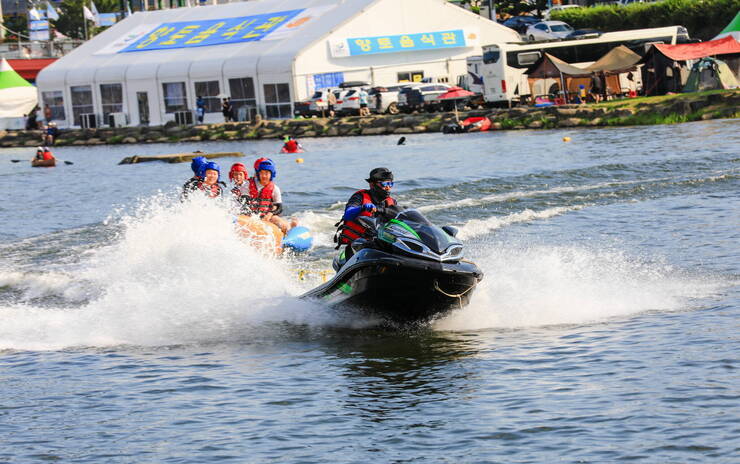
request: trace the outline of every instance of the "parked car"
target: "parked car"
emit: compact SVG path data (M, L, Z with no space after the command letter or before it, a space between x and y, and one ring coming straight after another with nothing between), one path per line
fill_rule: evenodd
M362 88L354 88L350 89L346 89L340 93L340 94L337 98L337 105L334 110L339 114L344 115L355 115L359 114L360 106L359 97L359 93ZM366 92L370 89L364 89Z
M593 29L579 29L572 32L565 37L567 39L576 39L595 38L600 36L603 32Z
M397 114L401 111L398 106L398 99L400 90L408 85L406 84L400 84L396 85L385 87L381 86L371 89L369 93L369 106L372 112L380 113ZM377 100L379 95L380 97L380 107L378 108Z
M398 98L398 106L400 110L408 113L412 111L425 109L431 111L439 109L441 103L435 98L446 92L451 86L446 84L436 83L421 83L419 84L412 84L401 89Z
M335 94L338 103L335 106L335 113L339 115L355 115L359 113L360 104L359 103L359 95L358 95L360 88L364 88L367 92L369 84L363 81L350 81L339 84L339 89L336 89Z
M573 32L573 28L569 25L561 21L543 21L529 27L526 34L529 41L546 40L552 40L563 39Z
M533 16L528 16L524 15L522 16L516 16L509 18L502 23L503 25L516 31L521 35L525 35L528 27L541 21L541 19Z
M328 108L328 94L339 89L330 87L325 89L316 90L310 98L306 100L294 103L294 113L297 117L299 115L304 117L321 116L325 113Z

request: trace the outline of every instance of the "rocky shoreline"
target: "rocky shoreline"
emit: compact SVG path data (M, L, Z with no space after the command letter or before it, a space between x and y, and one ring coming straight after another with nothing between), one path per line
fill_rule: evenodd
M454 124L457 119L454 113L418 113L414 114L359 116L332 119L324 118L261 121L188 126L179 126L169 122L166 126L62 130L56 144L65 146L125 144L193 142L213 140L248 140L278 138L288 135L299 138L342 136L404 134L440 132L445 125ZM494 130L546 129L588 126L618 126L663 124L712 119L740 117L740 90L728 90L614 101L600 104L551 106L543 108L519 107L508 109L483 109L458 113L460 119L472 116L484 116L490 119ZM14 147L35 146L41 144L42 131L0 131L0 147Z

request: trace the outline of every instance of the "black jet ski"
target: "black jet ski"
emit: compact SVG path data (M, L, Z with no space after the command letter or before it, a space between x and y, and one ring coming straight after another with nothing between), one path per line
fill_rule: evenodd
M442 228L435 226L416 210L411 209L400 211L396 208L388 208L379 218L361 217L357 218L370 230L375 231L375 236L369 240L358 239L351 244L353 255L347 260L343 250L334 260L333 264L337 274L329 281L306 293L301 297L320 299L332 306L355 308L379 316L388 321L402 324L427 321L468 304L475 287L482 279L483 273L474 263L463 260L463 244L455 238L457 231L454 227L446 226Z

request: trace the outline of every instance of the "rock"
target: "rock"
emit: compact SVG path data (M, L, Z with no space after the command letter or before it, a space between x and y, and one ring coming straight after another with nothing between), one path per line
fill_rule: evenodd
M418 126L414 126L413 130L418 133L425 132L427 131L427 127L422 125L416 125Z
M361 135L378 135L385 134L387 130L386 127L366 127L361 129Z
M591 126L597 126L602 125L603 119L599 117L597 117L588 121L588 125Z
M74 140L72 143L72 145L78 146L81 145L86 145L86 141L85 140L81 140L77 139L79 140Z
M317 135L318 134L314 131L310 130L304 132L303 137L316 137Z
M337 127L336 126L332 126L326 131L326 135L329 136L335 136L339 135L339 132Z
M491 129L497 130L501 130L502 128L502 124L499 122L492 122L491 127Z
M581 125L581 120L578 118L568 118L558 121L558 126L561 127L575 127Z
M701 120L710 120L714 118L713 114L711 113L706 113L701 115Z
M556 112L562 116L574 116L578 114L578 109L572 108L558 107L560 108L557 108Z
M399 127L393 130L394 135L395 134L409 134L413 133L413 130L411 128L405 127Z
M527 126L528 128L533 129L537 129L542 128L544 124L542 121L543 120L533 120L535 121L531 121Z
M90 145L98 145L106 143L104 141L99 138L98 138L94 137L96 138L91 138L87 140L87 144Z
M124 137L121 142L121 143L128 144L132 144L139 143L139 142L136 138L132 137L128 136L130 137ZM165 137L162 137L162 138L157 141L169 141L169 139Z

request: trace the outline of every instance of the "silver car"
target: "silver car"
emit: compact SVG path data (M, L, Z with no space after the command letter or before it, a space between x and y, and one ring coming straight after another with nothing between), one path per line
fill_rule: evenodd
M554 40L563 39L573 32L573 28L565 22L559 21L544 21L528 27L526 34L527 39L531 42L542 40Z

